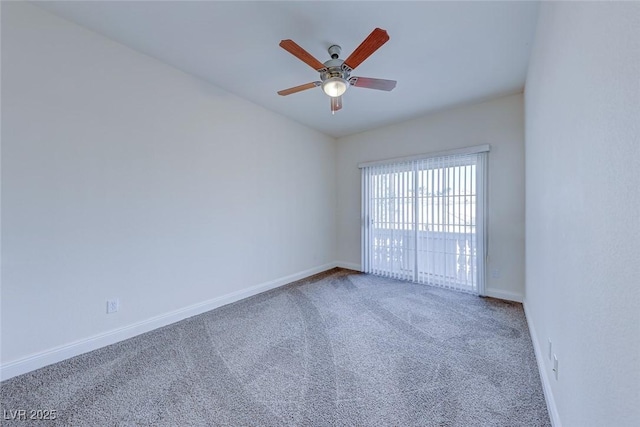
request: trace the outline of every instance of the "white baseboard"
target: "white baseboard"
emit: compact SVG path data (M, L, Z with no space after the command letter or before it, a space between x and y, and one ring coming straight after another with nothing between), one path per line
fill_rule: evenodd
M518 302L522 303L523 297L521 294L497 289L487 289L486 296L511 301ZM336 261L335 265L338 267L358 271L362 271L360 264L353 263L340 261Z
M522 295L518 293L508 291L493 289L486 289L486 296L511 301L518 302L522 303L523 299Z
M537 363L543 387L543 390L547 407L551 422L553 427L560 427L562 426L557 408L549 380L549 376L546 374L545 367L543 360L544 354L537 338L534 325L528 311L526 301L523 304L525 315L529 329Z
M362 271L361 268L360 264L345 262L337 261L336 264L337 267L347 269L358 271Z
M90 351L112 344L211 310L284 285L313 275L336 267L337 263L333 262L296 273L224 295L180 309L153 317L130 325L119 328L70 343L62 345L4 364L0 365L0 380L5 380Z

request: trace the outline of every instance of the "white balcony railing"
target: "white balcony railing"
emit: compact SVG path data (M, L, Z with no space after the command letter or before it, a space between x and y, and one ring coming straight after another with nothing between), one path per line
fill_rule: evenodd
M376 228L372 226L372 267L382 273L393 275L393 271L403 271L405 277L411 277L415 282L426 283L473 292L477 292L476 239L476 233L471 233L432 231L418 231L402 229ZM418 243L416 252L416 238Z

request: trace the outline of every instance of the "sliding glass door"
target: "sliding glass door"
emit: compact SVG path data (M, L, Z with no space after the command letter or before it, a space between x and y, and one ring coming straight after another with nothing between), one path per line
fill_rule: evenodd
M395 278L430 284L478 294L484 294L485 193L486 151L468 153L407 159L388 163L379 162L362 166L362 206L363 210L362 251L362 265L365 272ZM488 150L488 145L480 148Z

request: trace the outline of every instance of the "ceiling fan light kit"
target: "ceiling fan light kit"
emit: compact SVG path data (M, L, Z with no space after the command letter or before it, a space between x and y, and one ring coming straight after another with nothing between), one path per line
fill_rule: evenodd
M332 77L323 81L322 88L326 95L333 97L338 97L342 95L347 90L349 83L344 79L340 77Z
M330 46L328 51L332 59L322 63L291 40L282 40L279 45L290 53L310 66L320 74L320 80L279 91L278 95L285 96L316 87L321 86L325 94L331 98L331 109L332 115L342 108L342 96L350 86L389 91L396 87L396 81L363 77L349 76L352 71L385 43L390 39L385 29L376 28L355 50L346 60L338 59L342 48L337 45Z

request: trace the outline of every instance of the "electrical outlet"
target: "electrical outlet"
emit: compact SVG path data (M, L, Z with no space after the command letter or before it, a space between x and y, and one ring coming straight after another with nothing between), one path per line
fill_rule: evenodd
M550 338L548 338L548 356L549 360L552 360L552 343Z
M553 358L553 369L554 375L556 380L558 380L558 359L556 355L554 353Z
M501 270L498 268L495 268L491 269L491 277L494 278L500 278L501 276Z
M119 309L119 299L110 299L112 300L107 300L107 314L109 314L117 312Z

